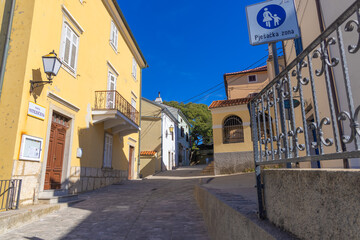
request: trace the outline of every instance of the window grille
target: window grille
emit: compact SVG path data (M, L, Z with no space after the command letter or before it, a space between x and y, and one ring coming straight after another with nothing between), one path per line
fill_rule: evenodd
M242 121L240 117L235 116L231 116L227 118L226 118L224 122L223 128L224 138L224 143L233 143L244 142L243 122Z

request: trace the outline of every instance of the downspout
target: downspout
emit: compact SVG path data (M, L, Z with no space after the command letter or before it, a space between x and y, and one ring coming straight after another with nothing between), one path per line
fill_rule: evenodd
M137 174L137 178L140 178L140 163L141 145L141 119L142 99L142 71L140 71L140 80L141 78L140 85L140 94L139 98L140 102L139 111L139 126L140 130L138 134L138 163Z
M163 159L163 152L164 154L163 147L163 110L162 108L160 113L161 115L161 153L160 168L161 173L164 170L162 169L163 163L162 165Z
M16 0L12 0L10 12L8 28L7 30L5 42L4 49L0 71L0 97L2 93L2 91L3 83L5 71L6 63L8 55L9 44L10 40L12 25L14 13L15 4ZM4 17L5 15L6 7L5 9L4 7Z

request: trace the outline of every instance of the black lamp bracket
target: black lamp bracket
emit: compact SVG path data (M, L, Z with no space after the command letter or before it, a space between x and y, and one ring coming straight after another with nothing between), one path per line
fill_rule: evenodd
M52 80L44 81L34 81L30 80L30 85L31 83L30 89L30 93L32 93L35 88L42 86L46 84L50 84L51 85L53 81Z

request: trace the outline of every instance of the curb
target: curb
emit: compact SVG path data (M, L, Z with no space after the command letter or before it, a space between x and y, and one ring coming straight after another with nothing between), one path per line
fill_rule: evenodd
M194 194L196 202L202 213L210 237L215 240L252 239L256 240L259 239L297 239L280 230L265 220L260 220L256 217L252 217L240 212L229 205L214 194L204 187L195 184Z
M42 204L26 206L18 210L11 210L4 212L0 212L0 235L10 231L16 228L36 220L40 219L40 218L52 213L68 207L74 204L85 200L83 199L78 200L66 203L54 204Z

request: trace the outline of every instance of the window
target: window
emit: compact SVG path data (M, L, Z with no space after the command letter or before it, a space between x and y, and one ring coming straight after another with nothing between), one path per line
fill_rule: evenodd
M77 59L79 43L79 38L78 36L68 24L65 20L63 26L62 37L60 53L60 57L63 63L71 72L75 74L76 72L77 63Z
M131 98L131 106L132 104L131 113L131 121L132 119L135 123L136 113L136 100L133 98Z
M185 128L181 127L181 137L184 137L184 129Z
M111 168L112 166L112 152L113 140L113 136L109 134L106 133L105 135L104 150L104 156L103 167L106 168Z
M186 135L186 142L189 142L189 136L187 132Z
M111 23L111 29L110 40L110 44L117 53L118 43L118 31L116 26L114 22L112 20Z
M253 93L251 93L247 96L250 98L256 97L255 96L259 93L255 92Z
M132 67L132 75L136 81L137 78L137 63L135 59L136 58L133 58Z
M107 91L108 89L107 96L107 109L113 109L115 108L116 96L116 91L115 93L116 87L116 81L117 79L114 73L110 70L108 70L108 74Z
M257 82L257 78L256 75L249 75L248 77L248 81L249 83L252 82Z
M227 118L226 118L224 122L223 128L223 132L224 140L223 139L224 144L229 143L233 143L244 142L243 123L240 117L236 116L231 116Z

